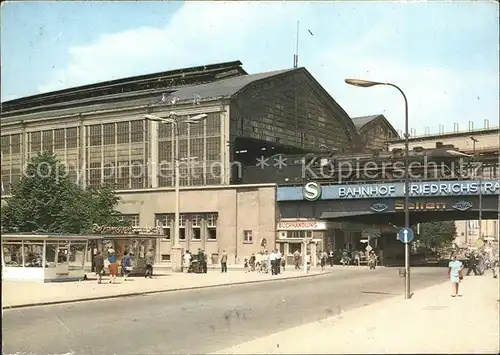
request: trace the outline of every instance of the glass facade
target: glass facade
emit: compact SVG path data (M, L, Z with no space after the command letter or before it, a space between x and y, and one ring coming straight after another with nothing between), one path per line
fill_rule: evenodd
M179 129L180 186L188 186L216 185L221 183L222 175L221 168L221 117L220 113L209 113L207 118L203 121L196 124L180 123ZM158 176L158 187L173 187L175 183L175 177L174 173L175 169L174 161L175 155L175 129L173 125L165 124L159 124L158 147L158 159L159 163ZM180 121L185 120L188 116L183 116Z
M148 121L143 120L108 123L86 126L86 163L85 170L87 187L97 187L103 184L111 185L117 189L139 189L149 187L149 143Z
M12 134L10 135L1 136L1 180L2 194L10 194L11 184L13 185L20 181L22 168L22 134Z

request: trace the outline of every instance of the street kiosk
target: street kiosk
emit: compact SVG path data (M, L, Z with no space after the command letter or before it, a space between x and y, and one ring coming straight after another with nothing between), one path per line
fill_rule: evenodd
M2 280L7 281L36 281L40 282L71 281L83 280L85 276L85 262L91 259L91 251L89 247L89 240L103 238L99 236L93 236L46 234L3 234L1 239L2 253Z

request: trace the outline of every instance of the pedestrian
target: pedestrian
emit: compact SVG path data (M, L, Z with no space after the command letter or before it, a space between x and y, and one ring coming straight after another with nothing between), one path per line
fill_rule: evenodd
M334 254L333 250L330 250L329 255L329 259L328 257L330 265L332 268L334 265Z
M101 284L102 280L102 276L104 272L104 259L102 254L101 251L97 251L96 255L95 255L93 260L95 273L96 273L98 284Z
M374 251L373 250L369 252L368 259L368 265L370 270L375 270L376 268L376 255Z
M471 272L474 272L474 275L478 275L479 273L479 271L477 269L477 260L476 256L474 252L472 252L469 257L467 262L468 270L466 276L469 276Z
M130 256L129 255L128 251L126 251L125 250L124 255L121 261L121 272L123 277L125 282L128 276L129 277L130 274L132 270L132 261Z
M276 263L277 253L276 255L275 250L273 250L270 254L269 260L270 260L271 265L271 269L272 275L277 275L276 267Z
M248 258L244 258L244 267L245 273L248 273L249 271Z
M206 255L204 251L200 247L198 250L198 257L199 269L200 273L207 273L207 266Z
M320 255L321 260L320 261L321 266L321 270L324 274L325 270L325 267L327 263L328 257L328 253L327 255L326 251L323 251Z
M186 271L188 274L191 270L190 271L191 265L191 261L192 257L189 251L186 251L183 257L183 261L185 266L186 266Z
M254 253L253 252L249 259L250 271L254 272L255 270L255 268L256 258Z
M358 250L354 250L353 255L354 263L358 265L359 267L360 265L360 254Z
M452 284L452 292L451 296L454 297L458 296L459 288L459 284L460 282L463 278L463 271L464 267L461 261L457 260L456 254L452 256L452 261L449 262L448 269L448 277L450 280Z
M226 251L224 250L222 251L221 262L221 272L223 273L227 273L227 261L228 257Z
M348 255L348 252L345 248L344 251L343 250L342 255L341 262L343 266L349 265L350 261L350 259Z
M108 266L110 273L110 279L109 283L115 283L116 281L116 277L118 273L117 257L115 252L114 249L110 248L109 250L108 248L108 256L109 266Z
M295 269L300 269L300 253L297 249L293 254L295 266Z
M269 254L267 250L265 250L263 257L263 272L268 274L270 266Z
M145 256L145 262L146 268L144 277L147 278L152 278L153 276L153 271L154 257L153 250L151 249L149 249Z

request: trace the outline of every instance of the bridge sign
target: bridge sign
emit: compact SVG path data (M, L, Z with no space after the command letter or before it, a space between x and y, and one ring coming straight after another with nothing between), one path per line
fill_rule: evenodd
M414 234L411 228L402 228L398 233L398 239L402 242L406 244L410 243L413 239L414 238Z

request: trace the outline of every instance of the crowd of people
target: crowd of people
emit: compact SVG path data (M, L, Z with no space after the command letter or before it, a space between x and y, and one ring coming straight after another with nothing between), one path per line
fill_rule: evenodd
M254 272L269 273L269 271L274 275L278 275L285 270L286 262L285 258L279 250L275 249L270 252L270 253L266 250L256 254L254 253L248 258L244 258L244 266L245 272Z
M344 266L352 265L361 266L361 264L367 264L371 269L375 269L376 264L383 265L383 257L382 250L374 250L366 251L355 249L335 249L328 252L324 251L318 252L317 259L317 264L323 268L327 265L333 266L337 264Z
M101 251L97 251L93 259L93 267L99 284L102 283L102 277L105 273L107 267L110 276L109 283L115 283L119 273L118 260L118 256L116 252L112 247L107 250L107 257L106 259ZM126 280L130 275L133 269L133 260L128 251L124 251L121 261L120 275ZM154 256L153 250L150 249L145 253L144 258L145 269L144 276L146 278L152 278L153 274Z

